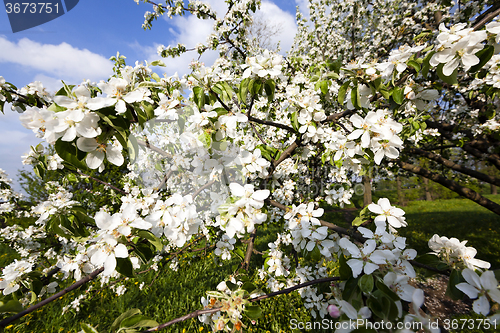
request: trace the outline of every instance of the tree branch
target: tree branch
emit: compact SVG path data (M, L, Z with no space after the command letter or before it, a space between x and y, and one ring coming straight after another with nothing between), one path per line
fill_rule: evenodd
M326 282L339 281L341 277L329 277L306 282L292 287L250 299L249 302L254 302L269 298L283 294L287 294L291 292L308 286ZM172 320L168 322L141 332L139 333L155 332L165 328L176 323L191 319L203 314L207 314L214 313L220 311L221 307L217 307L217 308L198 310L195 311L178 318Z
M256 235L256 228L253 228L255 229L251 232L249 241L247 246L247 250L245 256L243 264L242 262L242 266L247 272L250 266L250 262L251 256L253 252L255 239Z
M173 157L172 155L153 145L148 142L137 139L137 144L148 148L158 153L163 156L171 158Z
M500 215L500 205L482 196L478 193L468 188L463 186L456 182L438 174L427 170L421 167L401 161L402 160L397 160L397 164L403 169L422 176L440 184L453 191L475 202L493 212L496 214Z
M0 322L0 327L6 327L10 323L34 311L55 300L63 296L67 293L74 290L90 281L102 272L104 271L104 267L96 270L84 278L75 283L50 297L36 304L25 310L20 312L15 315L8 318Z
M331 122L335 122L339 119L350 115L356 112L354 111L356 110L347 110L340 112L327 116L328 117L324 120L320 122L322 123Z
M490 8L480 15L477 18L473 25L474 32L480 29L490 21L498 15L500 14L500 4L497 0Z
M362 236L353 231L351 231L347 229L336 225L332 223L321 220L320 219L321 226L325 226L334 231L340 234L342 234L347 235L352 237L358 241L363 242L367 240ZM289 209L290 208L274 200L269 199L265 201L275 207L282 209L280 210L288 211Z
M77 173L81 175L81 176L88 177L97 182L109 187L114 190L125 195L126 195L129 193L112 185L108 183L94 177L86 174L82 172L79 170L77 170Z
M249 116L248 119L253 122L265 125L268 125L286 130L290 132L295 132L295 130L291 127L284 124L277 123L272 121L268 121L259 119L252 116Z
M473 177L477 179L481 180L494 185L500 186L500 179L487 175L478 171L467 168L452 161L444 158L441 155L437 154L417 148L411 148L406 150L411 154L416 154L427 158L435 161L451 169Z

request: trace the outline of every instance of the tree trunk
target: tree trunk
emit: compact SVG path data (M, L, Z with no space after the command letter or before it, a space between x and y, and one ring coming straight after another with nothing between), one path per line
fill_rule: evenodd
M372 199L372 193L371 182L371 178L367 176L363 176L364 195L364 199L363 206L365 207L373 202Z
M398 201L399 205L403 206L406 204L404 194L402 190L401 178L402 177L398 176L396 178L396 182Z
M491 194L495 194L494 195L498 194L497 191L497 186L492 184L490 184L490 188Z
M425 196L425 200L428 201L432 201L432 197L430 191L429 185L429 181L428 179L424 177L423 180L424 184Z

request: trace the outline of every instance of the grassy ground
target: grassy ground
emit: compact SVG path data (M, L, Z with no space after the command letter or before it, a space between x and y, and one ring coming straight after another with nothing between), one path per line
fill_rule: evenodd
M100 332L106 332L113 321L120 313L132 308L138 308L146 315L162 323L201 308L200 298L205 295L205 290L215 290L216 285L233 272L233 262L216 263L212 255L206 256L200 254L182 258L176 273L166 267L162 269L151 286L147 286L157 273L153 271L124 282L127 290L123 297L115 297L113 291L106 289L101 290L100 282L95 282L93 290L82 303L81 310L77 312L71 310L61 316L62 308L73 299L72 295L66 296L23 318L20 325L15 325L5 330L6 333L19 332L55 333L80 331L79 322L86 322L97 327ZM409 227L401 229L401 234L407 237L408 246L416 249L420 253L428 253L427 241L434 233L469 241L468 245L475 247L478 251L477 257L491 262L493 268L500 268L500 217L466 199L451 199L428 202L424 201L409 202L408 206L404 207ZM300 297L296 295L284 295L261 303L264 312L269 315L245 331L256 332L289 332L289 321L294 318L300 321L308 321L312 320L305 309ZM166 331L171 332L208 332L210 327L202 325L198 320L194 319L173 326ZM275 227L269 226L259 229L256 248L261 251L266 249L266 244L274 239ZM324 219L340 225L346 225L346 215L338 212L326 212ZM16 255L5 245L0 244L0 268L7 263ZM496 202L500 202L500 195L488 197ZM141 291L137 286L143 282L147 283ZM253 268L259 267L263 262L257 262Z
M420 253L425 253L429 251L427 244L428 240L435 234L448 237L457 237L460 241L468 240L467 245L476 248L478 252L477 258L489 261L492 265L492 269L496 269L500 268L500 216L492 213L488 210L469 200L465 199L448 199L450 200L422 201L418 201L410 202L407 207L403 207L406 212L408 227L401 229L400 234L407 237L407 242ZM486 195L491 200L500 203L500 195Z
M70 310L61 315L63 307L69 304L74 299L74 295L69 295L51 303L39 310L27 315L21 319L17 325L8 326L5 332L25 333L30 332L42 333L77 332L81 330L80 323L85 322L97 328L99 332L109 332L109 328L115 319L122 313L133 308L139 308L143 314L157 321L163 323L202 308L200 300L207 290L215 290L219 282L223 281L231 274L238 261L234 260L220 263L212 254L204 255L188 255L180 260L178 271L174 271L166 267L160 268L159 273L153 271L139 275L122 283L128 288L123 296L118 297L108 288L102 288L99 281L93 282L93 287L85 300L81 302L80 312ZM299 295L283 295L261 302L261 308L267 316L244 331L253 332L280 332L280 328L288 328L291 318L303 322L312 320ZM197 318L173 325L166 332L182 333L187 332L209 332L211 327L201 324ZM267 246L268 237L262 237L256 246L262 250ZM145 282L142 291L137 287ZM253 269L260 266L254 265Z

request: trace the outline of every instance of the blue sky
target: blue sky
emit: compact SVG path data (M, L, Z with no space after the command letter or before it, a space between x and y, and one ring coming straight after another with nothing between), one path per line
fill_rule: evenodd
M172 20L161 18L154 23L152 30L143 30L144 12L153 10L151 5L142 3L138 5L132 0L81 0L74 9L59 17L40 26L16 33L12 33L7 14L1 5L0 16L0 75L19 88L33 81L40 81L50 90L59 89L61 79L70 84L79 84L84 78L97 82L108 77L112 72L112 64L109 58L119 52L127 57L127 64L133 64L137 61L151 61L159 58L156 53L157 45L167 45L181 42L192 48L197 42L204 42L211 31L212 21L201 21L192 16L179 17ZM0 168L5 169L11 178L16 181L17 170L22 168L21 156L29 151L29 147L41 142L31 131L23 128L18 119L18 114L5 107L5 115L0 114ZM268 22L281 24L282 32L274 38L281 41L282 50L286 51L291 44L296 30L295 17L296 6L306 10L306 0L274 0L263 1L259 15ZM177 72L181 75L188 72L187 66L194 55L189 54L183 58L163 59L167 65L166 72L170 75ZM223 14L226 7L223 0L207 0L217 12ZM201 59L207 64L211 64L216 57L213 53ZM15 184L15 189L20 190L19 186Z

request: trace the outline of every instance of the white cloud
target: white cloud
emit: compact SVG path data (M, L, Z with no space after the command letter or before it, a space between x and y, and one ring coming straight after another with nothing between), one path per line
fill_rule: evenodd
M268 1L263 1L260 10L256 12L256 15L261 17L263 20L268 22L275 26L279 27L277 34L271 37L271 42L274 43L280 42L281 53L288 51L293 43L294 38L297 32L297 26L295 20L295 16L283 10L273 3Z
M308 4L309 6L309 0L295 0L295 2L299 8L300 12L302 13L304 17L308 18L309 16L309 9Z
M17 43L9 41L5 36L0 36L0 63L11 63L35 70L48 75L51 77L55 77L77 83L84 79L96 80L105 79L112 73L112 62L100 55L94 53L86 49L78 49L69 44L64 42L58 45L46 44L42 44L31 40L27 38L20 39Z
M54 78L43 74L38 74L30 81L35 82L33 81L38 81L42 82L44 88L53 93L57 92L63 85L62 84L61 79ZM76 84L80 82L81 81L73 82L68 82L64 81L68 84Z
M199 43L206 43L207 38L213 31L213 20L202 20L192 15L189 15L181 17L177 16L171 19L165 16L165 20L173 27L168 30L172 37L165 45L170 45L174 46L180 43L184 44L188 48L192 48ZM276 43L281 40L280 46L283 53L291 47L294 38L297 31L297 27L295 21L295 16L283 10L273 3L268 1L262 1L261 8L255 15L259 16L265 21L281 27L280 32L271 38L272 43ZM194 59L198 59L198 54L193 50L182 55L181 57L161 59L166 65L165 71L168 75L172 75L176 72L181 76L189 72L189 64ZM157 48L160 44L148 47L141 46L138 42L130 46L142 53L147 61L150 62L162 58L157 53ZM207 1L217 13L218 17L223 16L227 9L226 3L222 0L211 0ZM217 58L217 52L209 51L204 53L200 60L208 66L212 65Z
M0 168L4 169L9 174L9 178L14 179L14 187L18 192L20 188L16 181L16 177L17 171L23 167L21 156L29 152L31 145L35 146L43 140L36 137L32 131L24 128L19 120L19 114L10 110L10 105L6 105L4 109L5 114L0 114L0 142L2 143L0 146Z

